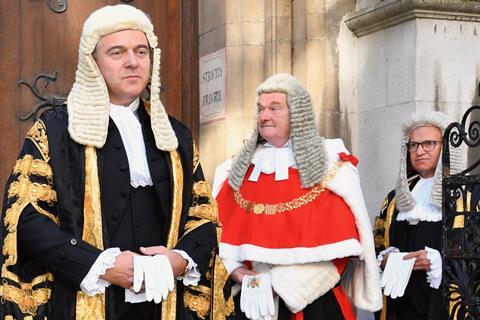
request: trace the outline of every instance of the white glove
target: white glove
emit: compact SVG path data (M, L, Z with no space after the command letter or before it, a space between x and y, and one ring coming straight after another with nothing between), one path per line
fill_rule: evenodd
M167 257L163 255L156 255L154 256L134 256L134 276L133 289L136 293L140 291L142 283L145 282L145 292L147 301L153 301L157 304L167 297L169 292L173 290L174 286L174 281L173 272L169 261Z
M391 297L393 299L403 296L411 274L415 260L416 259L403 260L403 257L409 253L402 252L391 252L389 255L386 266L382 276L381 282L381 286L384 287L384 294Z
M243 277L240 301L240 305L241 309L245 314L248 319L257 320L271 320L275 313L275 308L273 299L273 295L269 273L261 273L256 275L246 275Z

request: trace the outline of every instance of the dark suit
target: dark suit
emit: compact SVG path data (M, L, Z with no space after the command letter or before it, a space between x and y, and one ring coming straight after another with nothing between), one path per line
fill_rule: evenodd
M72 141L67 130L68 117L65 110L54 110L43 113L42 117L48 139L49 163L53 171L53 186L58 198L54 203L39 204L59 218L59 226L46 216L38 213L32 205L28 205L22 212L18 222L18 263L9 268L25 282L31 281L34 277L47 271L52 273L54 277L49 304L38 306L37 314L42 315L46 311L49 319L75 319L75 299L80 284L101 251L82 240L85 181L85 147ZM110 119L107 140L103 148L97 150L104 248L117 247L139 253L139 246L165 245L170 226L172 202L172 171L169 153L156 149L149 116L142 104L138 112L145 142L148 165L154 186L131 188L127 155L119 131ZM192 204L192 187L195 181L203 181L203 174L199 165L194 172L193 145L190 130L171 117L171 123L179 142L178 150L183 168L182 212L180 218L179 235L184 234L189 209ZM197 263L202 276L200 284L208 286L211 281L205 276L216 245L215 224L208 222L201 225L180 239L175 248L183 250ZM106 293L106 319L131 318L159 319L160 306L149 303L134 304L124 303L124 289L110 285ZM194 313L183 308L183 286L177 280L177 319L193 319ZM19 158L31 153L37 160L45 157L31 138L27 139ZM9 314L20 316L16 305L7 303L8 307L0 309L0 319ZM3 218L6 211L17 199L5 195ZM45 183L45 178L32 175L30 180ZM12 174L6 189L19 176ZM8 232L4 229L2 233L2 241Z

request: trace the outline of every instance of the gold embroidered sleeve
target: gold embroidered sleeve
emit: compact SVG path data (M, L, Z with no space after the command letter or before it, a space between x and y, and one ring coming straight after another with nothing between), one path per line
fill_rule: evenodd
M52 207L57 200L57 196L53 186L53 176L51 166L43 159L48 159L48 154L44 154L40 148L46 151L38 142L34 145L41 153L42 159L36 159L30 154L26 154L15 163L11 176L15 178L8 186L7 193L7 205L3 220L5 236L3 240L2 253L5 260L1 270L2 282L0 289L2 299L18 306L22 313L35 317L38 306L46 303L50 296L49 282L53 281L53 276L49 273L39 275L29 282L22 281L21 277L7 267L17 265L18 256L17 241L17 230L20 217L25 208L30 205L40 214L44 215L58 224L58 218L47 210ZM37 122L37 127L42 123Z
M38 119L34 124L31 129L27 132L26 139L31 140L38 149L42 156L44 161L49 162L49 151L48 142L45 125L42 120Z
M37 212L46 216L56 223L58 223L58 218L46 210L39 203L43 202L51 206L57 200L56 193L53 189L52 178L52 171L49 165L44 160L34 159L32 155L27 154L22 158L16 161L13 171L13 175L18 175L16 180L11 183L8 188L7 201L12 204L7 207L3 222L7 232L4 240L2 252L6 258L5 265L8 266L16 264L17 258L17 231L18 221L22 212L29 204L33 206ZM47 183L37 182L33 182L32 178L43 179Z
M211 193L211 189L209 185L206 181L198 181L194 183L192 191L192 203L190 207L188 212L189 220L187 221L185 234L193 230L206 223L211 222L218 224L218 209L216 200L212 197Z

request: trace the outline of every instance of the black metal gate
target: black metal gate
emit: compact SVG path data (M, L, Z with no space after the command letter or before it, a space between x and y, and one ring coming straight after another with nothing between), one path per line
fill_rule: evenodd
M480 156L468 168L457 174L450 174L450 152L452 148L465 148L464 152L469 155L477 146L480 150L480 106L473 106L467 110L460 123L451 123L444 133L443 150L444 177L443 183L443 291L445 314L445 319L480 319L480 176L478 172L480 168Z

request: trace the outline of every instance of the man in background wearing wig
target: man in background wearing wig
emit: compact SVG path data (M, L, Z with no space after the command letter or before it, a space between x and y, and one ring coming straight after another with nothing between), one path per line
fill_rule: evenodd
M7 184L2 216L2 275L0 319L171 319L222 318L225 306L213 305L213 277L219 280L223 288L221 263L216 257L216 204L210 197L210 189L204 178L190 132L184 125L167 115L160 99L160 51L151 21L142 11L127 5L106 6L92 13L85 23L80 41L78 66L73 86L69 94L67 109L46 111L28 133L18 159ZM150 81L150 95L146 101L140 97Z
M377 261L380 268L384 270L391 253L396 252L408 253L402 260L414 259L413 269L404 292L398 298L395 292L398 286L393 277L391 286L386 284L384 309L376 317L382 320L388 319L407 320L426 320L441 319L443 311L440 286L442 278L442 260L440 252L442 235L442 145L444 131L451 121L447 115L441 112L429 111L411 114L402 124L400 167L396 188L387 195L375 223L375 243L378 256ZM451 148L450 153L450 171L457 174L463 168L462 151L458 148Z
M319 135L315 123L310 95L298 80L287 74L278 74L269 78L257 88L256 122L253 134L233 160L229 160L217 169L213 192L218 202L220 220L224 229L220 246L220 255L231 277L242 290L235 296L236 306L235 319L313 319L317 320L356 319L351 302L357 307L372 311L381 309L381 293L370 223L362 195L356 164L358 159L348 153L341 139L325 139ZM342 273L345 281L339 284Z

